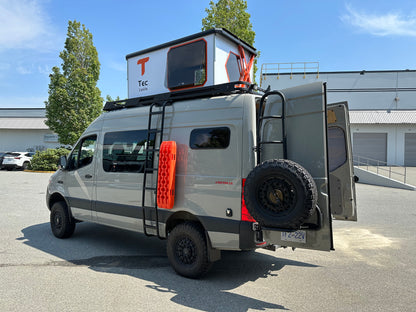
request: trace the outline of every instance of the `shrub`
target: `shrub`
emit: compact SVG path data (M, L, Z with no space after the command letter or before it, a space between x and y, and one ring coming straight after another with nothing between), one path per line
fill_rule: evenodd
M71 151L65 148L58 148L56 149L48 149L44 151L37 151L33 157L30 164L29 169L39 171L57 171L60 157L66 155Z

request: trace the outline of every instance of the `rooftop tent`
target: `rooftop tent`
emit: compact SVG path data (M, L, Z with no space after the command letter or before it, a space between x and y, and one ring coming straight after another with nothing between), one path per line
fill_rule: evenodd
M252 47L225 29L216 28L133 53L126 56L128 67L128 98L147 96L157 94L220 84L235 81L251 81L253 73L252 64L257 51Z

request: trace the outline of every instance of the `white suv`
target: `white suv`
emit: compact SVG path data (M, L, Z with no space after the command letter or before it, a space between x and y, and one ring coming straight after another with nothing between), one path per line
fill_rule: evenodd
M33 152L12 152L5 155L4 156L2 166L8 170L12 170L18 168L25 170L28 166L34 154Z

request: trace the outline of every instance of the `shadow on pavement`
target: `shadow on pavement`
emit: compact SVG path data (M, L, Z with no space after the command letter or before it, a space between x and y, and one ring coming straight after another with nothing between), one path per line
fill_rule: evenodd
M151 282L145 286L158 292L175 294L170 300L180 305L204 311L216 311L220 308L225 311L238 311L274 309L287 310L284 306L255 299L250 297L228 292L248 282L271 276L278 276L278 271L287 266L318 267L311 264L283 259L256 252L222 252L222 259L214 264L207 276L200 280L187 279L177 275L170 266L166 254L166 242L154 237L147 237L141 234L112 228L90 223L79 223L72 238L62 240L54 237L51 232L49 223L42 223L22 229L23 236L17 239L27 245L59 258L58 260L49 262L44 265L65 266L87 266L94 271L117 274L124 274ZM138 295L141 289L137 289Z

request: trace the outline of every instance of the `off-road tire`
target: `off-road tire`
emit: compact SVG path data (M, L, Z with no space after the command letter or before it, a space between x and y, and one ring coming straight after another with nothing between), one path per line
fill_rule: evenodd
M55 237L60 238L69 238L73 233L75 229L75 220L69 216L68 210L66 204L63 202L57 202L52 205L50 216L50 221L51 229Z
M246 180L244 190L244 197L246 206L249 212L256 221L261 225L265 227L281 228L286 229L299 229L300 225L310 217L316 206L318 197L316 184L308 171L297 163L289 160L275 160L266 161L256 167L251 171Z
M186 222L175 226L169 234L167 242L167 252L168 258L174 270L180 275L190 278L199 278L208 272L212 264L208 258L207 242L203 231L197 224L190 222Z

